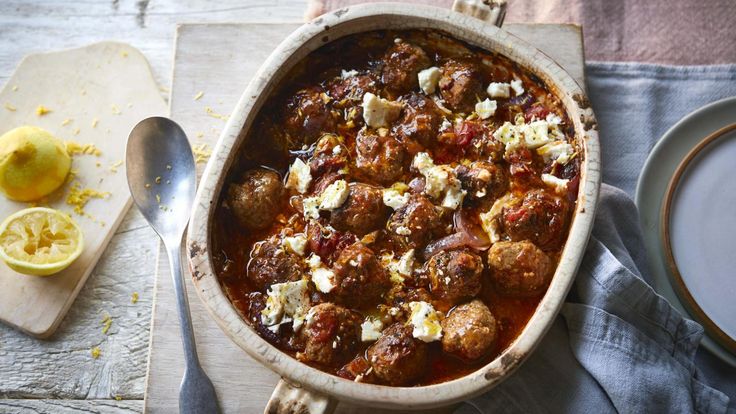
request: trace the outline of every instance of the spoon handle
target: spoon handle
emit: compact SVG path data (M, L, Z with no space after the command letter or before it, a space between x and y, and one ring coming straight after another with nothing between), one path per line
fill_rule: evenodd
M171 271L177 303L178 314L185 359L188 368L194 368L194 365L198 365L198 358L191 319L187 294L181 269L181 260L179 246L169 246L174 243L165 243Z
M178 238L174 244L170 241L164 242L169 260L177 302L183 347L186 365L185 372L179 391L179 412L183 414L202 414L219 413L216 394L212 382L201 367L198 358L191 319L187 294L182 272L180 252L181 238Z

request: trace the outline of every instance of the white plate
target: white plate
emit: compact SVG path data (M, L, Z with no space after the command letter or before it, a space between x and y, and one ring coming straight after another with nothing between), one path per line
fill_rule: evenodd
M688 265L679 270L684 282L704 311L723 331L733 333L734 329L733 293L736 288L733 265L730 272L708 278L699 276L715 268L707 266L723 265L733 253L733 243L718 242L716 237L733 237L734 232L722 232L730 226L736 226L736 218L733 213L736 200L726 201L736 193L733 179L726 178L733 172L733 160L730 169L713 172L713 168L723 167L719 154L732 151L734 140L730 136L712 144L714 151L710 148L701 154L709 159L707 163L697 156L690 165L681 186L674 195L677 206L673 210L672 231L673 249L678 265ZM720 129L736 122L736 97L722 100L706 106L688 115L666 132L651 152L643 168L637 184L636 203L639 207L650 269L654 275L655 290L669 300L672 305L687 316L700 322L705 322L684 307L673 287L673 281L677 279L667 264L662 235L661 214L663 200L670 181L678 166L692 149L707 136ZM702 341L703 346L736 368L736 357L707 334ZM719 261L705 264L702 254L703 243L714 243L719 249L710 255ZM693 220L679 221L683 214L689 212L694 208L706 209ZM730 186L729 191L714 191L712 187L720 176L724 186ZM709 197L720 201L713 203L697 203L698 198ZM702 190L693 192L691 184L701 186ZM718 306L729 307L732 313L725 313ZM687 238L696 238L694 243L686 244Z

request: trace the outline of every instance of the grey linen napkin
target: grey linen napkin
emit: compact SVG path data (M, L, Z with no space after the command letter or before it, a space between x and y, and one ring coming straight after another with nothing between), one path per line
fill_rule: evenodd
M695 322L685 318L651 288L637 209L631 198L640 171L652 147L665 131L684 115L708 103L736 94L736 65L698 66L683 67L616 63L591 63L587 67L589 93L600 126L604 182L593 232L573 288L560 314L534 354L514 375L493 390L462 405L456 413L567 413L572 412L619 413L713 413L736 412L736 371L698 347L704 329Z

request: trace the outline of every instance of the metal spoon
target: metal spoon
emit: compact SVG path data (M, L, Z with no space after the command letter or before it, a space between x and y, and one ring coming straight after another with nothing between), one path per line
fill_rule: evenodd
M188 223L195 195L196 173L192 152L184 131L174 121L161 117L150 117L135 125L129 136L126 151L126 170L128 183L133 200L143 215L163 241L169 260L177 301L186 367L179 394L179 413L219 413L214 386L203 370L198 360L185 284L182 276L180 250L183 235Z

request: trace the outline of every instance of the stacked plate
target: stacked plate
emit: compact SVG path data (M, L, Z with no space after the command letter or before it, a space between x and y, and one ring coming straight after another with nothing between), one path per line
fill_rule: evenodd
M702 341L703 345L723 360L736 367L736 97L716 102L691 113L671 128L657 143L644 166L637 185L636 203L639 207L650 269L655 277L655 289L686 315L702 324L707 334Z

